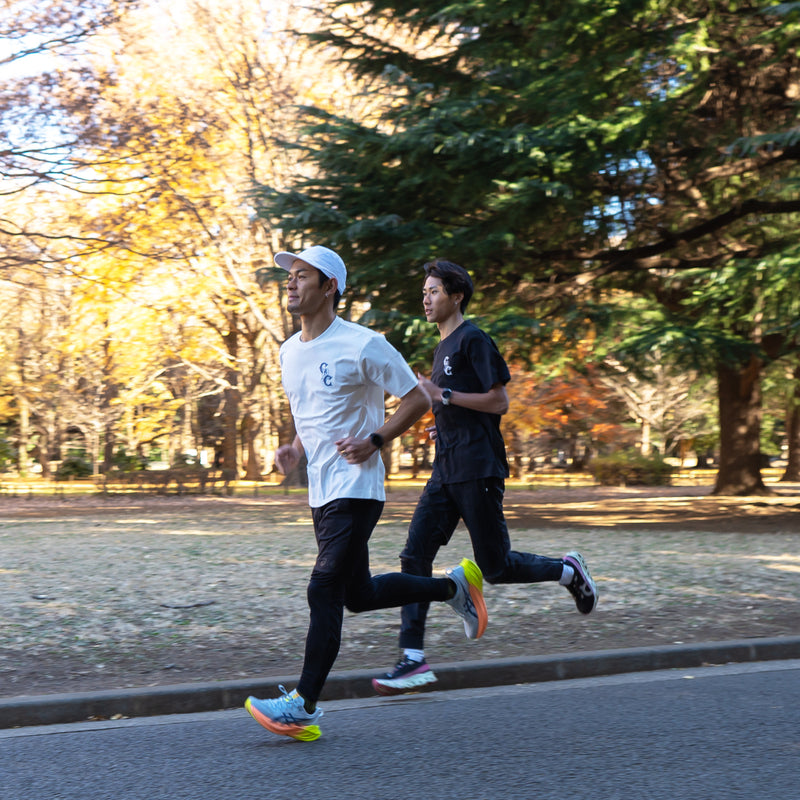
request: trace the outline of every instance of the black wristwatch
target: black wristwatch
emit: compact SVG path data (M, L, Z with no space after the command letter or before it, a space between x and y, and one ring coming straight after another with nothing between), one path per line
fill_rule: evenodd
M448 388L442 389L442 405L446 406L450 404L452 393L452 389Z
M384 444L384 438L380 434L376 433L372 433L369 438L372 443L376 448L380 450Z

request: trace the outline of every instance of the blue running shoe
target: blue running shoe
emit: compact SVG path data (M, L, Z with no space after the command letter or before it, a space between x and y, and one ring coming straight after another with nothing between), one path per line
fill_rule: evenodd
M251 696L245 701L245 708L256 721L264 727L274 733L287 736L300 741L312 741L321 737L321 730L316 723L323 714L322 709L318 707L310 714L305 710L303 698L295 691L288 693L283 686L279 686L282 696L276 699L268 700L261 700Z

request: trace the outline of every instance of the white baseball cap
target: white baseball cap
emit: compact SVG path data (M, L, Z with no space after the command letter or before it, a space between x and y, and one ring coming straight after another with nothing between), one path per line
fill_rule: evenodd
M341 257L331 249L323 246L315 245L304 250L298 254L285 251L278 252L274 257L275 264L288 271L295 260L301 260L320 270L326 277L337 279L337 289L342 294L345 289L347 272L346 267Z

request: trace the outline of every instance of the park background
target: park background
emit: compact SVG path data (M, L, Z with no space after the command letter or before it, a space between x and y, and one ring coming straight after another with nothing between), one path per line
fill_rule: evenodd
M601 589L598 610L584 619L560 586L489 588L491 625L481 643L466 642L452 613L431 615L430 662L797 634L800 449L800 273L798 233L800 3L669 0L321 3L314 10L292 0L8 0L0 10L0 298L0 608L0 695L13 695L297 673L307 619L304 590L315 547L300 472L285 483L271 470L274 449L294 436L276 354L298 322L285 312L283 274L272 269L273 253L321 243L337 248L350 269L340 314L383 331L415 368L427 373L437 333L421 316L422 263L438 255L464 264L476 279L471 314L491 333L512 369L510 412L502 419L512 473L505 502L515 547L554 556L582 548ZM389 501L371 551L374 570L393 569L431 457L423 422L386 451ZM395 661L397 614L348 615L339 668L385 669ZM469 545L460 530L436 567L459 560Z
M503 421L514 480L548 470L595 472L610 457L615 482L666 481L660 462L714 469L712 491L721 495L762 494L764 467L776 465L787 482L800 478L800 301L797 233L800 81L798 3L624 1L592 3L499 2L323 4L312 10L290 0L182 0L166 5L145 0L12 0L2 8L0 255L0 454L6 482L114 476L158 468L213 470L226 482L271 480L273 449L292 438L292 421L278 380L277 349L298 325L285 310L282 279L271 266L274 252L324 242L341 252L351 272L339 312L382 330L416 368L427 371L436 334L420 315L421 265L437 255L465 264L477 282L471 313L493 336L512 368L511 409ZM421 425L384 454L390 472L424 473L431 454Z

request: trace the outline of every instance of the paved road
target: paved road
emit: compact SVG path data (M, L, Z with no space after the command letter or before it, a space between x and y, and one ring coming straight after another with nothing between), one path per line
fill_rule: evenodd
M204 800L273 798L322 800L365 797L375 800L431 799L490 800L497 798L632 800L734 800L793 800L800 797L800 659L621 675L537 684L440 692L390 699L339 700L326 704L322 739L304 744L268 734L241 711L33 727L0 731L0 796L5 800Z

